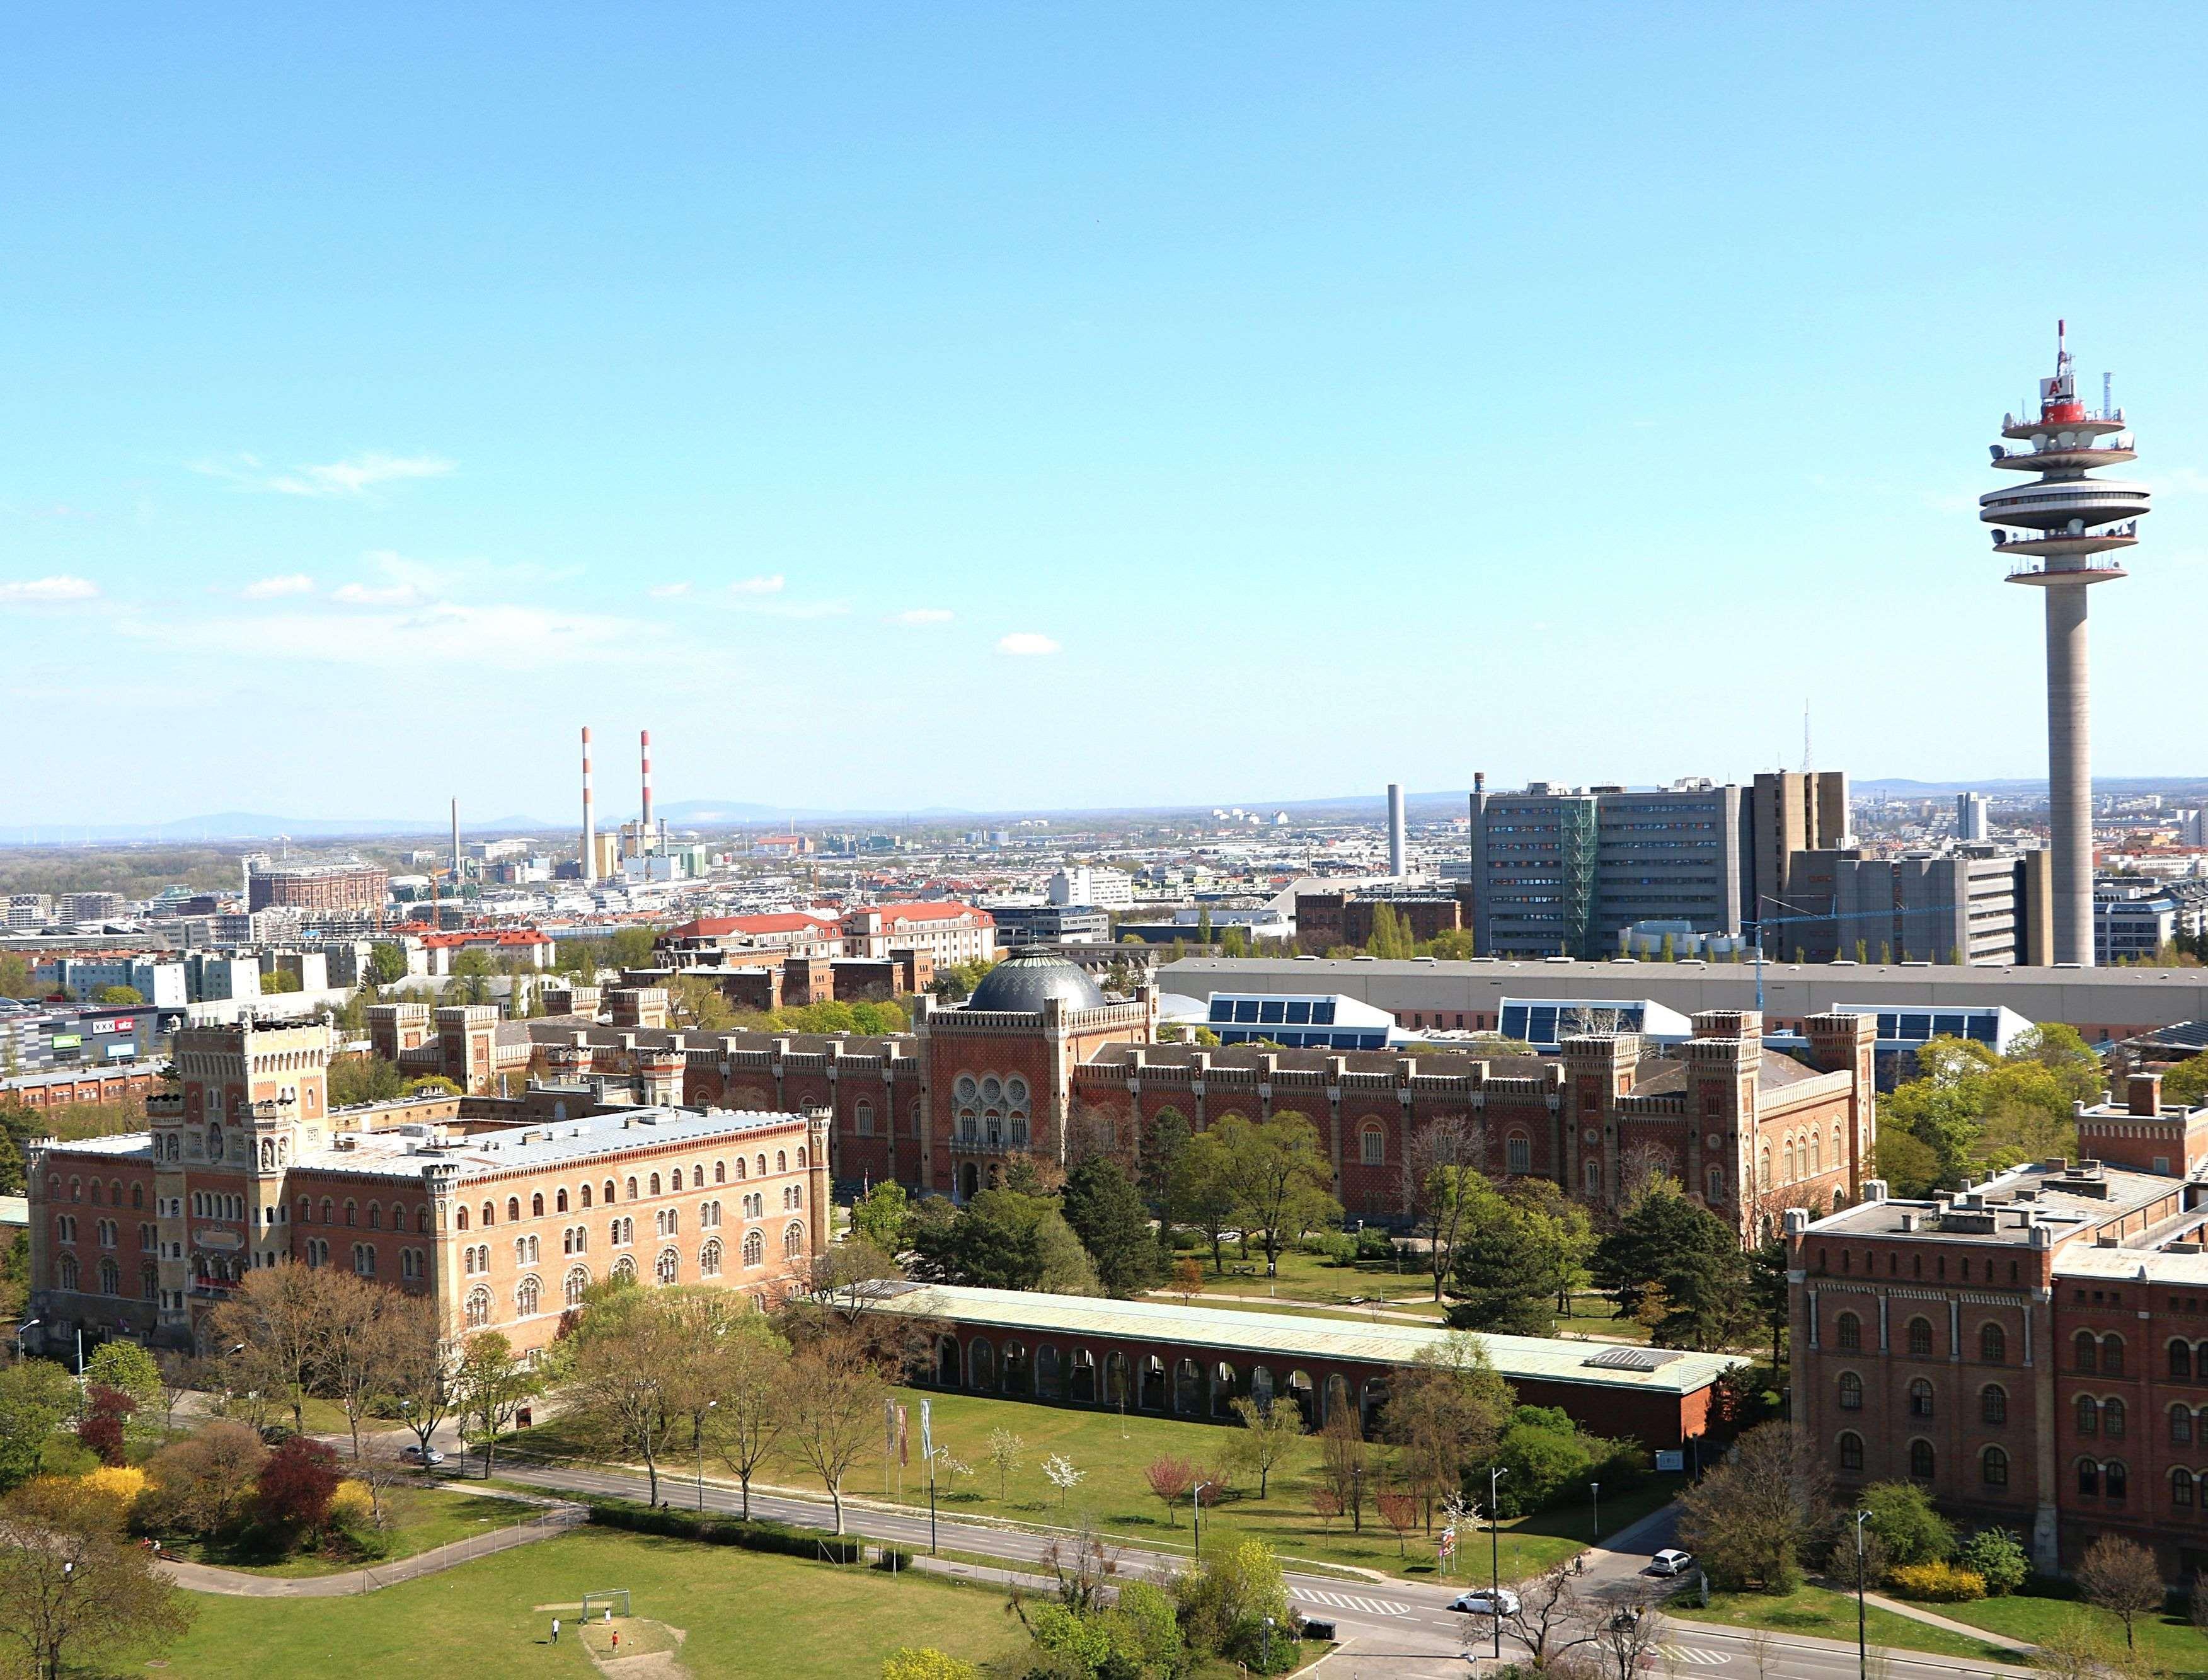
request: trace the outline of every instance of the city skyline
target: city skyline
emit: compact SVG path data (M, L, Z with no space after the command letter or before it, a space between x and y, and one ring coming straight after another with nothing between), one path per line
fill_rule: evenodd
M974 11L947 21L654 18L595 53L578 21L438 20L436 49L372 20L36 21L26 36L18 256L0 288L27 340L0 475L0 604L19 765L0 825L142 823L239 808L333 819L376 808L561 816L580 723L615 742L655 728L662 795L813 810L1149 808L1377 789L1421 759L1503 787L1544 775L1650 783L1799 765L1804 699L1821 765L1941 781L2031 777L2046 762L2036 614L1972 520L1986 429L2051 357L2055 317L2154 439L2152 567L2099 609L2095 770L2109 779L2169 769L2159 625L2208 572L2199 493L2208 436L2184 390L2208 343L2187 308L2203 230L2180 215L2036 255L2024 283L1984 230L2039 207L2030 173L1986 170L2042 70L2031 31L1989 37L1958 9L1893 14L1882 26L1739 13L1617 21L1599 38L1428 8L1379 33L1321 11L1094 21ZM2133 15L2066 45L2076 99L2121 72L2130 189L2181 204L2194 53ZM1256 733L1290 666L1305 666L1292 753L1228 776L1194 744ZM1569 474L1576 488L1523 505L1493 493L1494 472Z

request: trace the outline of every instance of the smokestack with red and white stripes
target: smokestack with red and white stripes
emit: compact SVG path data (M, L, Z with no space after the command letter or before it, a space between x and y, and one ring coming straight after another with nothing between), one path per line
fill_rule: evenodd
M591 734L589 726L584 726L581 732L582 749L582 878L586 883L597 880L591 750Z
M647 729L640 733L641 767L641 801L640 850L650 851L653 830L651 770L650 735Z

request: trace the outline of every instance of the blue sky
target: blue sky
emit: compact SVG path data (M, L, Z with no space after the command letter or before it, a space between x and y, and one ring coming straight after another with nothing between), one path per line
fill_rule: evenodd
M1129 6L51 9L18 17L0 76L0 297L12 350L0 387L0 681L13 724L0 824L164 819L227 807L313 816L567 811L578 725L601 732L603 807L622 805L634 729L652 728L659 795L817 806L1010 807L1277 799L1409 784L1740 775L1798 757L1808 699L1821 762L1869 775L2013 776L2044 771L2037 595L2010 587L1972 515L1995 428L2049 365L2061 314L2090 386L2111 367L2158 499L2129 581L2095 591L2097 768L2109 774L2192 771L2199 711L2172 640L2207 584L2201 17L2189 7Z

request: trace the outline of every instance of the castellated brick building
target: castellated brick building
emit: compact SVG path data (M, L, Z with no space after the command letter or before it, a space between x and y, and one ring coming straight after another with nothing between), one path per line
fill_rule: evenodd
M2073 1568L2100 1533L2118 1533L2154 1550L2171 1581L2188 1581L2208 1564L2208 1109L2162 1104L2158 1076L2133 1075L2121 1100L2078 1108L2079 1140L2093 1158L2031 1163L1931 1201L1893 1201L1874 1179L1863 1201L1820 1220L1800 1209L1785 1215L1791 1280L1794 1413L1845 1490L1887 1479L1915 1481L1966 1527L2000 1526L2025 1536L2042 1571Z
M177 1087L149 1101L147 1131L72 1143L36 1143L29 1159L33 1341L53 1351L117 1335L160 1346L202 1346L205 1316L253 1269L288 1263L339 1267L439 1303L452 1332L496 1328L528 1354L548 1344L591 1281L623 1274L660 1283L703 1283L763 1293L807 1263L825 1236L828 1195L827 1115L684 1108L681 1056L632 1046L635 1069L619 1081L591 1080L588 1054L548 1046L547 1074L519 1098L452 1097L331 1113L326 1077L333 1037L326 1025L260 1029L250 1024L184 1029L176 1039ZM439 1011L440 1044L465 1062L496 1038L470 1011Z

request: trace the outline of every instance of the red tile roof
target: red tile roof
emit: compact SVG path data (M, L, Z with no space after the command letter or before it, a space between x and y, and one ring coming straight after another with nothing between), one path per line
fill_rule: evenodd
M781 933L816 932L825 934L835 932L836 923L802 913L729 917L701 917L669 929L666 938L674 939L723 937L736 933L756 935Z

